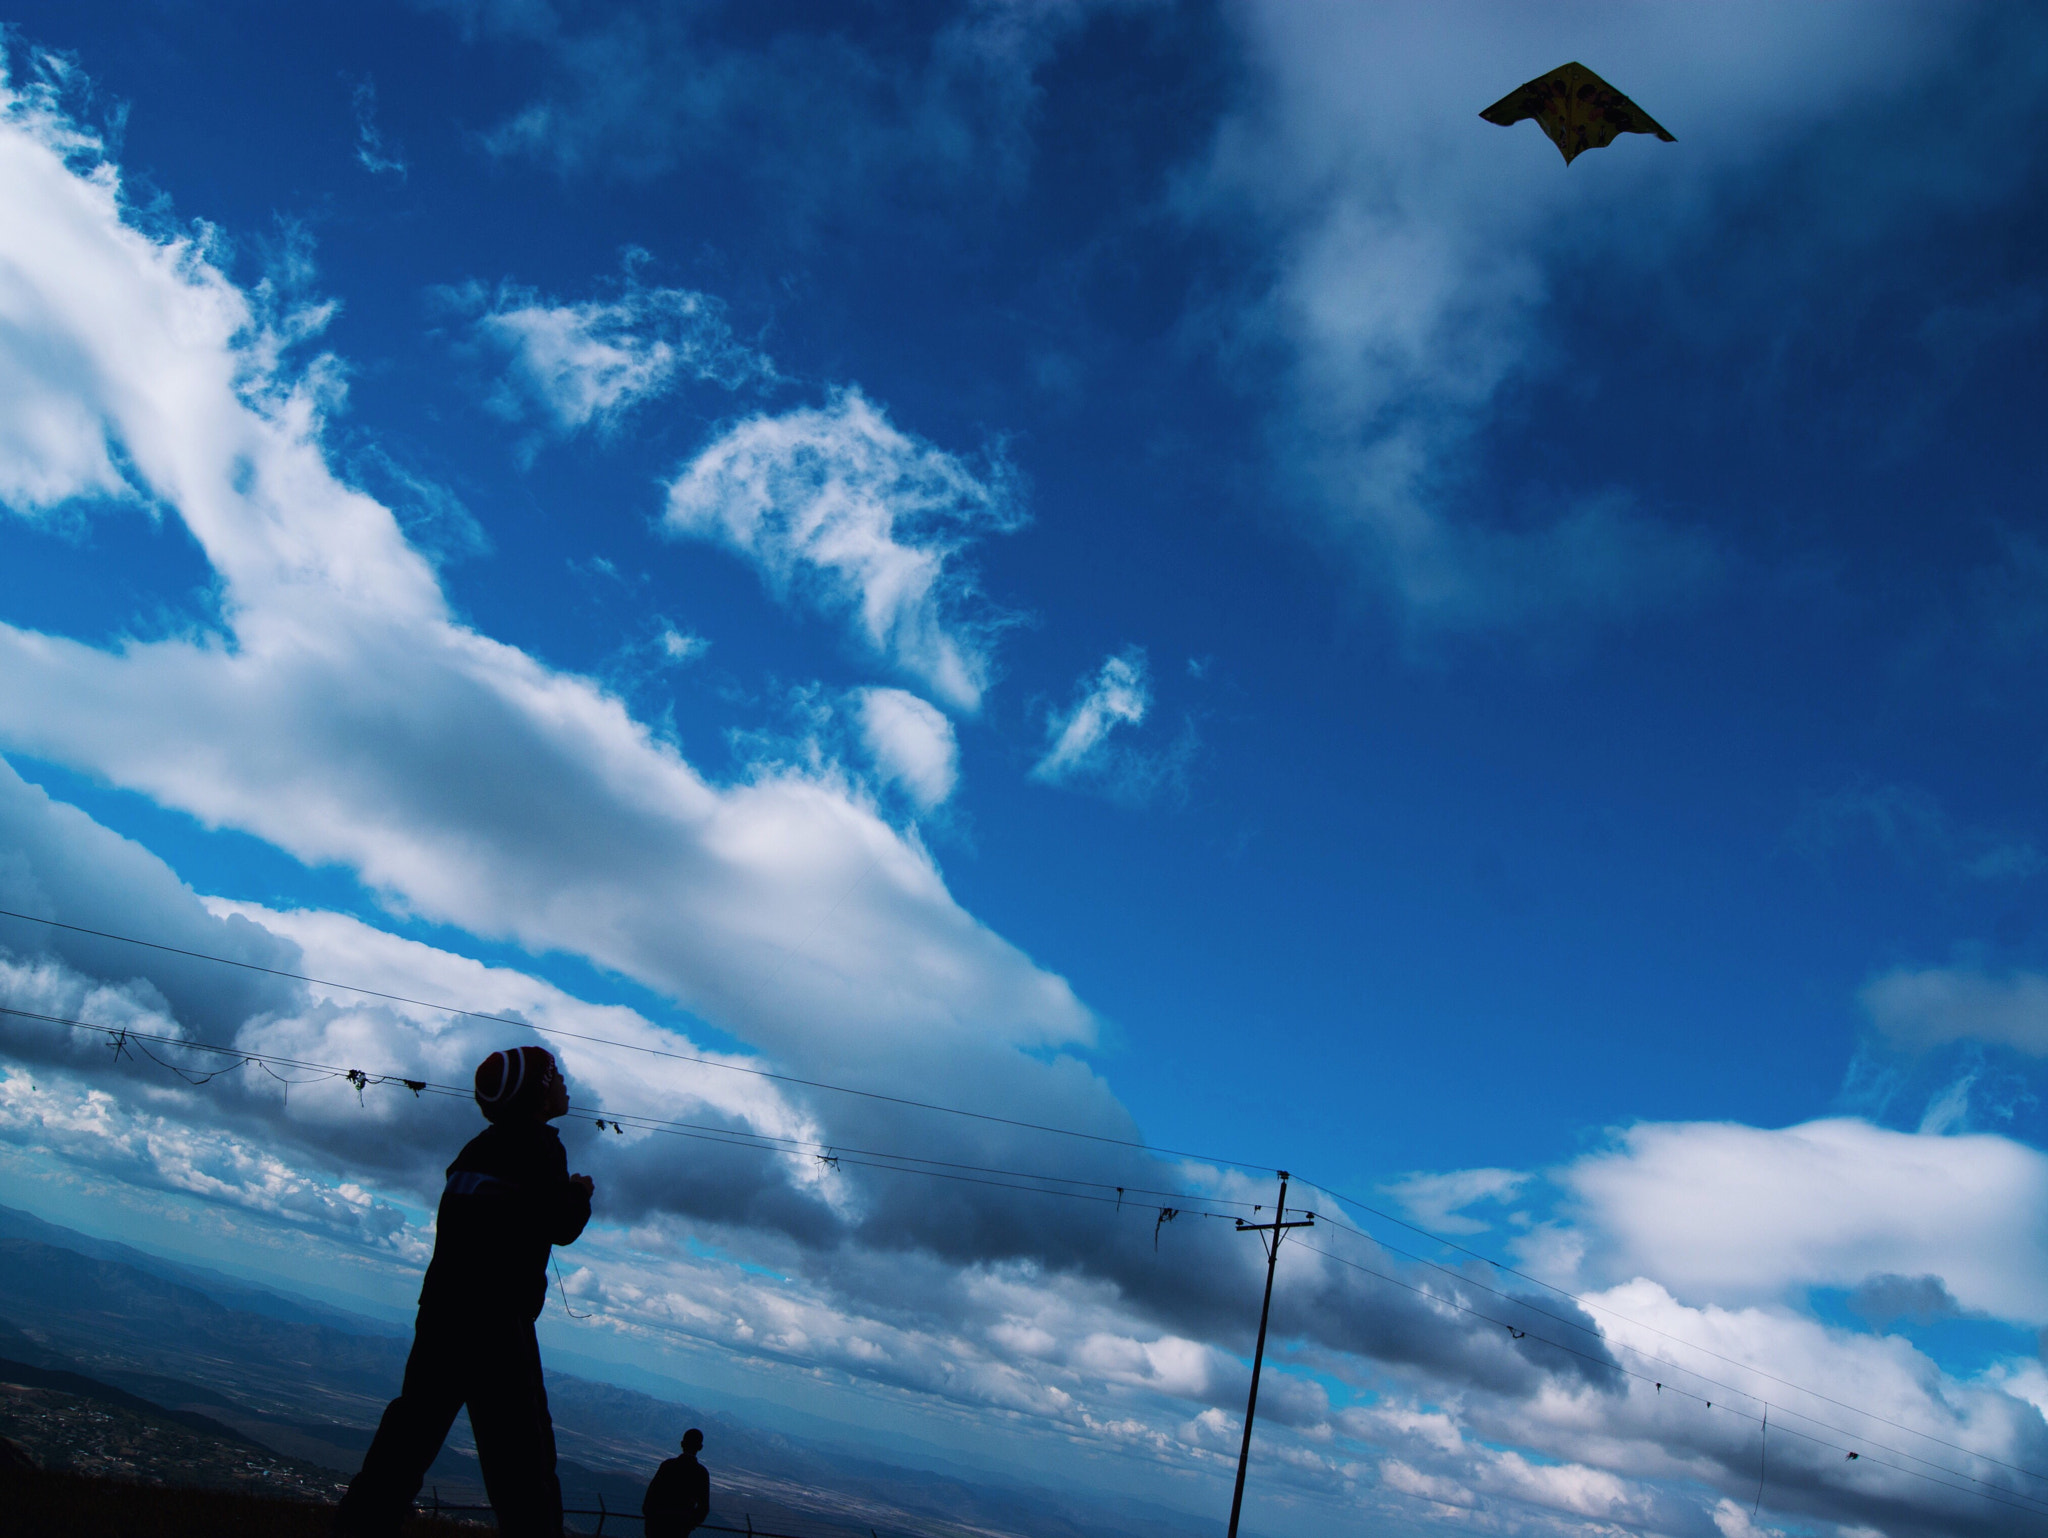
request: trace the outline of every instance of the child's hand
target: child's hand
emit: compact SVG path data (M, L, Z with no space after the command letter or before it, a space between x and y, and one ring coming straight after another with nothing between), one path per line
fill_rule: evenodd
M590 1176L578 1173L569 1175L569 1182L571 1186L581 1191L584 1195L589 1196L594 1192L594 1180Z

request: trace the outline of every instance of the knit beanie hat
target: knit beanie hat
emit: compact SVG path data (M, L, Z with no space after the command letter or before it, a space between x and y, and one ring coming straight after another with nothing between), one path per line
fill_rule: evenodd
M516 1115L538 1105L545 1087L559 1072L552 1054L542 1047L528 1045L492 1053L478 1067L475 1074L475 1098L485 1117L495 1122L509 1115Z

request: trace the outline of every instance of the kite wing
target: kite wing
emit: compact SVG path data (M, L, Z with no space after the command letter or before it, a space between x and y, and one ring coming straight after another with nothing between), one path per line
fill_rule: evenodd
M1631 100L1583 65L1573 61L1522 85L1479 115L1485 120L1503 127L1533 117L1569 163L1584 150L1608 146L1620 132L1651 133L1664 142L1676 142L1669 133Z

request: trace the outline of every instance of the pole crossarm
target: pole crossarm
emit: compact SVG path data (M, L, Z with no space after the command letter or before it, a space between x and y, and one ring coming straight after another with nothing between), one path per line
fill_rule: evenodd
M1237 1232L1259 1232L1268 1260L1268 1266L1239 1460L1228 1528L1227 1538L1237 1538L1266 1339L1278 1249L1287 1230L1315 1226L1315 1213L1306 1211L1303 1220L1286 1220L1286 1196L1290 1174L1278 1170L1279 1188L1275 1219L1267 1223L1250 1223L1239 1217L1236 1223Z

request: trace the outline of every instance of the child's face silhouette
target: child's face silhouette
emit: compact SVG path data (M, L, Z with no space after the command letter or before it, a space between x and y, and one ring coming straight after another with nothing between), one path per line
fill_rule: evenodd
M542 1121L552 1120L565 1114L569 1108L569 1097L565 1080L558 1070L551 1070L542 1090L540 1117Z

